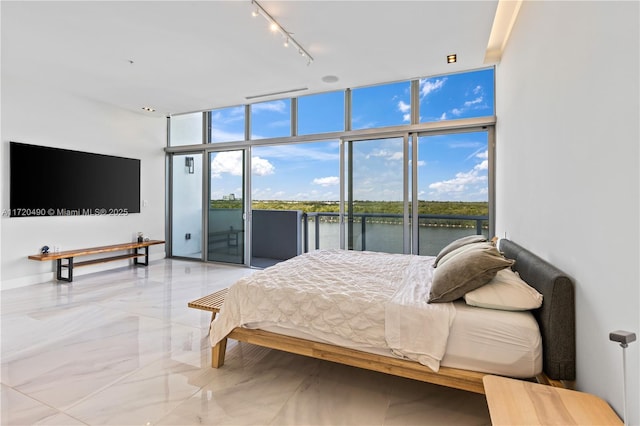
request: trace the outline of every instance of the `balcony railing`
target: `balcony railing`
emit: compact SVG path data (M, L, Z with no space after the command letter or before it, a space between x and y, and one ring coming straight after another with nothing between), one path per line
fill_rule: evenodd
M475 222L475 231L478 235L482 234L489 219L486 215L449 215L427 214L418 215L419 226L433 227L444 226L432 223L428 223L424 225L420 225L421 222L428 221L446 221L450 224L445 226L455 227L458 226L450 222ZM339 223L339 213L327 212L311 212L302 214L303 228L303 246L304 252L309 252L309 219L313 217L314 227L314 247L316 250L320 248L320 230L321 220L323 217L330 218L327 222ZM366 250L366 241L367 229L368 219L374 219L376 223L384 223L385 218L391 220L386 223L401 225L404 216L401 214L377 213L353 213L353 225L356 226L359 220L361 246L361 250ZM349 216L345 215L348 221Z

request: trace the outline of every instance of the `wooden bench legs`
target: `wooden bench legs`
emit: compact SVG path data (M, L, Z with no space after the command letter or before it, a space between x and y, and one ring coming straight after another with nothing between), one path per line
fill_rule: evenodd
M225 338L212 347L212 358L211 362L212 368L218 368L223 366L225 358L226 348L227 342L227 338Z
M195 300L188 303L188 307L212 312L211 322L213 321L223 304L229 288L225 288L216 292ZM226 337L213 347L212 348L212 358L211 363L213 368L220 368L224 363L227 341Z

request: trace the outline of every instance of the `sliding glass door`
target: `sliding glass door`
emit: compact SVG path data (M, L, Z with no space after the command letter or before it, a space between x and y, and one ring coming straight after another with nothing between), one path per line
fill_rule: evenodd
M406 160L407 156L405 138L397 137L344 142L346 149L345 156L346 164L344 212L346 217L345 248L352 250L364 250L394 253L402 253L408 251L404 241L409 237L404 226L408 217L408 208L405 202L407 197Z
M209 189L207 227L207 260L240 264L244 264L245 246L245 203L244 190L245 150L234 150L232 151L218 151L209 153Z

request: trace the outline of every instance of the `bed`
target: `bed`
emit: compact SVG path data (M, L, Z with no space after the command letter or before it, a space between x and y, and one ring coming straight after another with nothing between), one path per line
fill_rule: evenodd
M499 252L519 276L541 296L541 307L531 310L508 311L471 306L453 293L454 301L427 303L434 291L431 285L434 273L444 275L444 266L433 267L435 257L332 250L307 253L246 277L231 286L219 313L211 323L212 367L218 368L223 366L227 338L270 348L460 389L484 394L482 379L487 373L526 379L533 378L542 383L558 385L575 380L575 333L574 290L572 280L556 267L510 240L502 239L498 242Z

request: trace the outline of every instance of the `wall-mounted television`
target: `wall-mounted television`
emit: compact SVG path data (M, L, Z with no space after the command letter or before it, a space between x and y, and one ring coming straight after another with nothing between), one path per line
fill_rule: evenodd
M10 142L10 216L15 217L89 215L124 215L140 212L140 160L136 159L34 145L15 142Z

